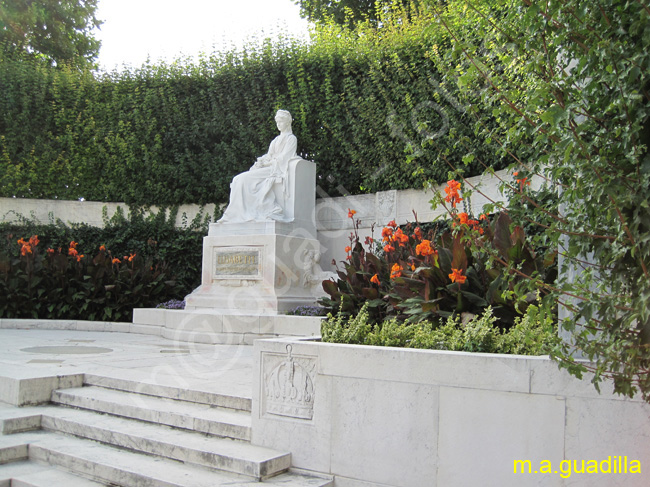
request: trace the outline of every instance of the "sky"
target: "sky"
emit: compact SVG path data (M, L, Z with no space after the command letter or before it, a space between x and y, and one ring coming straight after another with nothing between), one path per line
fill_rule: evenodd
M200 51L209 52L242 46L246 38L251 36L274 37L279 32L291 33L304 38L308 38L308 22L299 16L299 7L290 0L99 0L96 17L104 22L95 37L103 42L98 59L101 68L108 71L127 65L138 68L149 58L153 63L159 60L172 61L180 56L196 56Z

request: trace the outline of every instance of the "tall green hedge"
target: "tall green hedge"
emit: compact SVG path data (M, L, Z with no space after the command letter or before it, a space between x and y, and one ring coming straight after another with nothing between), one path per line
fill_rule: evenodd
M438 86L440 51L450 48L450 39L423 13L409 21L387 20L380 31L366 25L352 31L336 26L320 27L309 44L286 38L255 43L240 51L206 55L198 61L183 60L108 73L98 73L62 67L52 68L27 60L0 60L0 196L121 201L138 205L227 202L230 181L235 174L248 169L277 133L272 119L276 108L291 110L301 155L318 163L318 185L329 195L421 187L424 180L445 181L449 167L441 155L458 162L474 152L494 167L503 167L502 155L476 142L464 108L453 102L457 86ZM481 169L475 161L468 166L469 173L478 173ZM422 151L421 146L428 138L433 150Z

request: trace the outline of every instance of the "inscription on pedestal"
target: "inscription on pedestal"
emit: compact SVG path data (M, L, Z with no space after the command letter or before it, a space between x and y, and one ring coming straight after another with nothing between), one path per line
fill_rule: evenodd
M261 256L260 249L248 247L238 247L236 248L230 247L228 248L215 248L213 258L214 268L213 279L261 279L262 275L261 266Z

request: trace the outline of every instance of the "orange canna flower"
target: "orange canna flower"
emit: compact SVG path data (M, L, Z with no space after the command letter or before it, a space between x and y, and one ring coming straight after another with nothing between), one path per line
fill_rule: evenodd
M386 225L393 228L397 228L397 224L396 224L395 220L392 220Z
M430 242L429 240L423 240L421 243L416 246L416 254L425 257L433 254L436 253L435 249L431 247Z
M374 274L370 280L373 283L377 285L380 285L381 283L379 279L377 274Z
M55 253L54 249L50 248L48 248L47 251L48 255L53 255Z
M346 246L344 250L345 250L346 253L348 253L353 249L349 246Z
M78 244L79 243L77 243L73 241L71 241L70 244L70 248L76 249L76 248Z
M458 214L459 222L461 224L468 224L468 214L463 212Z
M27 243L26 243L22 245L21 250L21 255L24 256L25 256L32 253L32 249L30 245Z
M384 246L384 252L389 253L394 251L396 249L391 245L389 244Z
M483 214L482 213L479 217L479 220L486 220L488 219L487 215Z
M402 272L403 268L398 264L397 263L392 266L390 278L392 279L397 278L402 276Z
M73 257L77 257L78 256L78 252L74 247L70 247L68 251L68 255Z
M106 251L106 247L103 245L102 244L99 248L99 249L101 252L105 252Z
M112 263L113 264L120 264L121 262L119 258L113 258Z
M350 218L352 219L357 212L354 210L352 210L348 208L348 218Z
M85 255L76 255L77 262L80 262L81 259L85 257Z
M132 262L133 260L136 256L136 255L137 254L134 253L130 254L130 255L128 259L129 262Z
M419 240L422 240L423 234L422 236L422 231L420 227L416 227L414 231L414 233L413 237Z
M463 270L459 269L452 268L452 273L448 275L448 276L452 282L456 282L460 284L466 283L465 282L467 278L464 274L463 276Z
M34 236L30 237L29 242L30 246L34 247L37 246L40 241L39 240L37 235L32 235Z
M408 244L409 238L407 235L403 233L401 229L398 228L395 232L393 236L393 241L398 243L400 247L404 247L407 242Z
M411 264L411 270L414 271L416 270L416 268L415 264Z
M369 237L371 236L366 236L365 240L365 244L368 246L372 245L374 243L373 238Z
M445 188L445 192L447 195L444 200L449 203L455 208L457 204L464 199L460 196L458 192L461 187L461 183L454 180L449 180Z
M383 241L385 242L389 241L393 234L393 230L390 228L386 227L382 229L382 233Z

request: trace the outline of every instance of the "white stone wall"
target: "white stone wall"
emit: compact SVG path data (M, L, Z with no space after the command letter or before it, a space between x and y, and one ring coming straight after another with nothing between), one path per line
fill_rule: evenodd
M338 262L345 259L344 247L349 244L350 234L353 230L353 222L348 217L348 208L357 211L355 217L361 221L359 232L362 239L372 234L372 226L375 225L374 236L379 237L382 229L389 221L394 220L399 224L416 221L428 222L443 214L442 209L432 210L430 202L434 195L434 190L393 190L371 194L330 198L320 192L316 203L315 216L318 239L322 247L321 266L328 271L332 269L331 263L333 259ZM34 218L40 222L47 223L59 219L66 223L85 223L96 226L103 226L102 211L105 206L109 217L113 215L119 205L126 214L129 207L123 203L113 203L7 198L0 198L0 221L16 221L18 215ZM486 175L468 178L464 187L478 186L483 194L475 193L471 199L471 210L476 216L480 213L483 205L491 201L505 201L497 189L501 178L508 178L506 171L498 171L494 176ZM190 222L201 209L196 205L182 205L178 213L177 226L181 226L183 213ZM214 215L215 205L207 205L204 209L204 215ZM436 191L443 192L444 184L437 187Z
M647 487L650 464L650 406L640 400L628 400L612 394L612 387L605 385L600 396L588 379L576 380L548 358L329 344L306 340L275 339L255 341L253 404L253 444L291 451L294 467L336 475L336 487L562 486ZM567 461L601 462L620 457L640 462L642 473L567 473ZM557 473L515 473L514 460L530 460L531 472L535 472L546 459Z

